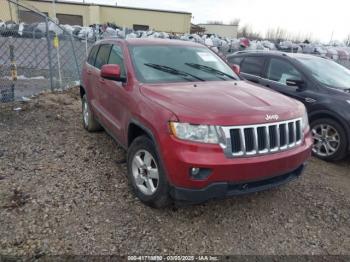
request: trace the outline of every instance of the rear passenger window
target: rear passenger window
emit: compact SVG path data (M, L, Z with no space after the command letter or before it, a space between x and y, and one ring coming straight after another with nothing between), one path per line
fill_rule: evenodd
M261 73L263 69L264 65L264 61L265 61L264 57L246 57L241 65L241 72L253 75L261 76Z
M229 63L231 64L240 65L243 59L243 57L231 57L229 58L228 59Z
M110 55L109 59L108 64L117 64L120 66L121 72L121 77L126 77L125 70L124 62L123 57L123 55L121 47L114 45L113 46Z
M107 64L108 62L109 56L111 49L111 45L101 45L97 54L97 56L95 62L95 67L99 69L101 69L103 65Z
M91 65L94 65L95 60L98 49L99 46L97 45L95 46L93 46L90 51L90 53L87 60L87 63Z

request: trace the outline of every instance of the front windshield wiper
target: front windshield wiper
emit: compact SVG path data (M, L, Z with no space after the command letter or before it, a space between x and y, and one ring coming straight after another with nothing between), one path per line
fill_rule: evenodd
M237 80L236 78L228 74L221 71L208 66L203 65L199 64L191 63L184 63L187 65L196 69L202 70L202 71L206 72L223 76L225 76L231 79L236 80Z
M189 76L196 79L200 81L205 81L205 80L201 78L186 72L178 70L174 68L163 65L150 63L143 64L149 67L153 68L160 71L166 72L170 74L177 75L185 77L187 77Z

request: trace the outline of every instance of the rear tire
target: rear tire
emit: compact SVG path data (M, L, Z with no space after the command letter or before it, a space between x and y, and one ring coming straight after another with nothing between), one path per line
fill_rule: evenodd
M146 136L140 136L133 141L128 150L127 157L127 173L130 184L136 196L146 205L156 208L162 208L168 206L171 202L169 194L169 186L163 166L158 156L154 143Z
M82 116L83 124L84 128L90 132L93 132L102 130L102 128L101 126L94 117L90 109L90 107L86 97L86 94L84 94L82 98Z
M311 124L311 130L314 141L314 145L312 151L314 156L326 161L337 161L341 160L345 158L347 154L348 143L349 143L346 133L343 127L336 121L332 119L328 118L323 118L315 120Z

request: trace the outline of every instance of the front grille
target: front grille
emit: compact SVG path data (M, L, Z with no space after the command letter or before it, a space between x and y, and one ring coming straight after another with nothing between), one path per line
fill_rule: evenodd
M271 153L277 152L295 147L300 144L303 138L301 119L292 120L268 124L231 127L224 127L229 130L229 139L231 147L226 149L225 153L231 156L248 156ZM230 149L229 152L226 151Z

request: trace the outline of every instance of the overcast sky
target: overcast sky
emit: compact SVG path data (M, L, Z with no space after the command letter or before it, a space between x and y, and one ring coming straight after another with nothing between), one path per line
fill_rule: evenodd
M166 9L191 12L193 16L192 22L197 23L207 22L209 20L218 20L227 23L236 18L241 20L240 25L250 24L254 30L258 31L263 34L270 28L280 27L285 29L294 34L306 35L311 33L313 38L325 42L329 42L333 33L333 39L343 41L350 33L350 0L334 0L330 1L324 0L293 0L289 1L279 0L86 0L86 2L91 2L109 4L119 3L117 5L149 8Z

